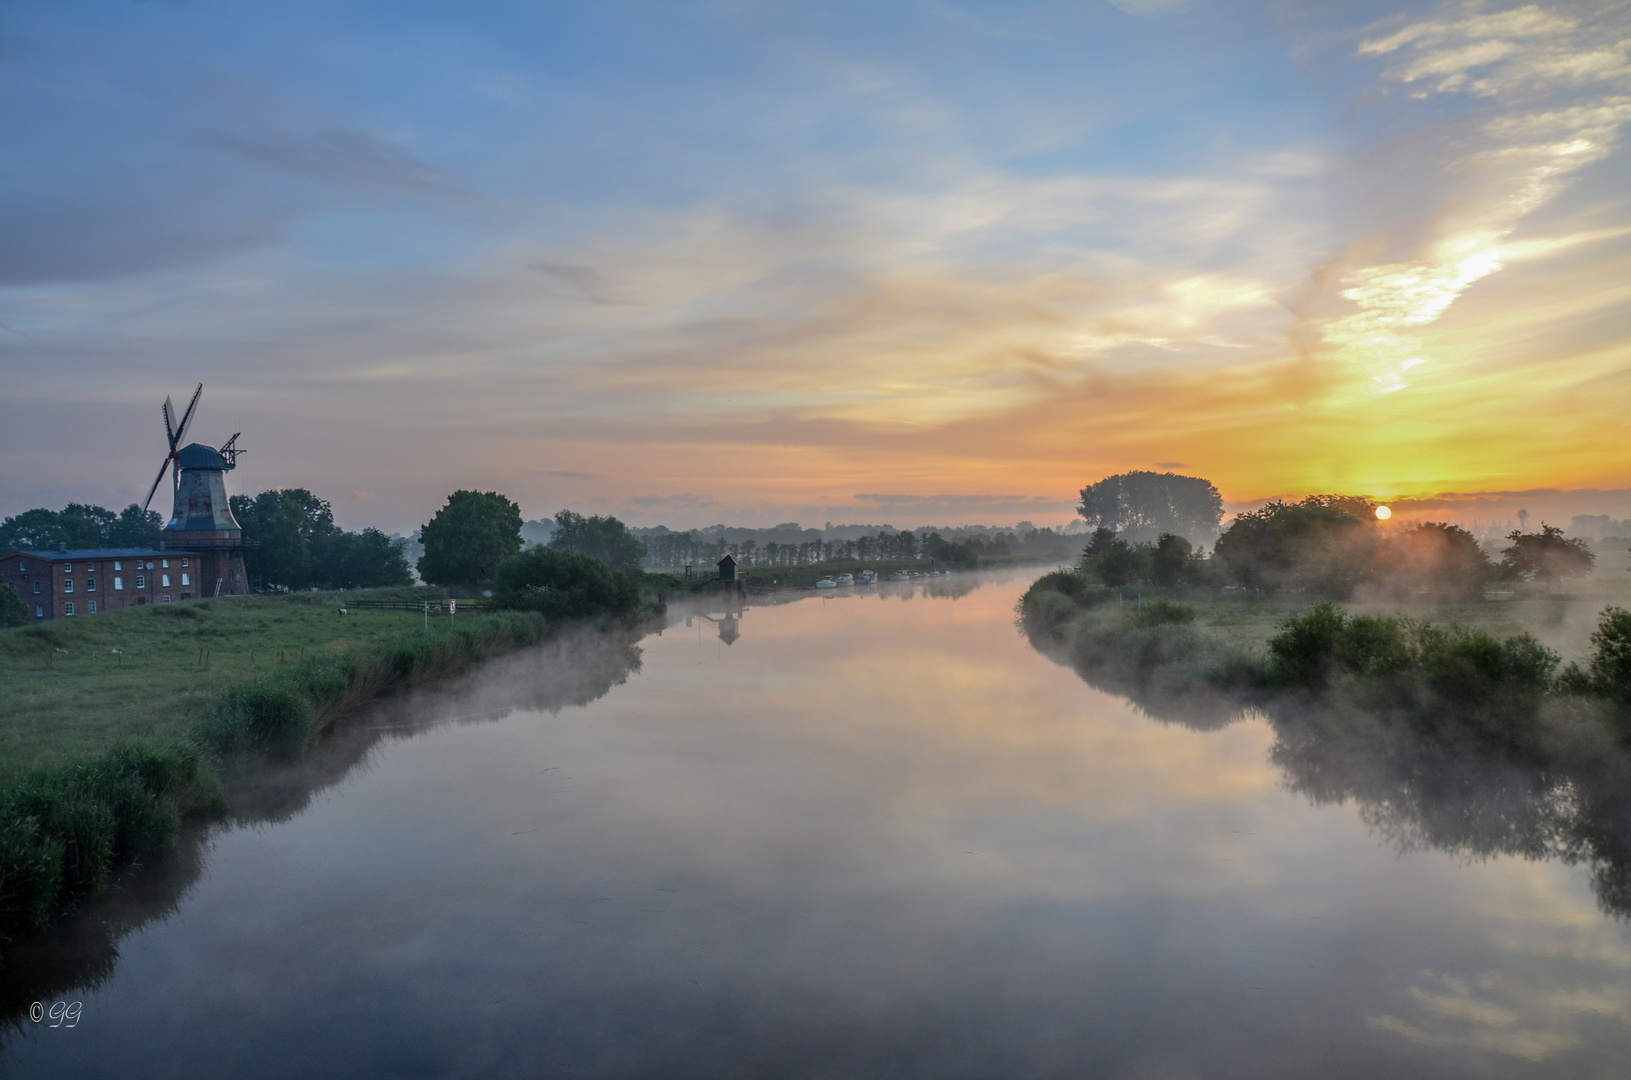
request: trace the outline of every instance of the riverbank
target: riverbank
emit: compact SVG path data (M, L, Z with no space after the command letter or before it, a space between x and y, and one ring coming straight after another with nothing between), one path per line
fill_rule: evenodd
M1031 640L1090 676L1156 711L1191 712L1203 705L1214 721L1276 695L1339 692L1376 710L1423 715L1500 712L1506 725L1532 726L1564 704L1572 715L1590 714L1620 737L1631 729L1623 704L1631 701L1631 616L1613 604L1559 598L1521 606L1509 601L1414 607L1334 604L1294 596L1234 597L1213 593L1105 588L1065 572L1054 572L1036 580L1020 602L1021 619Z
M37 924L83 897L96 894L114 865L172 851L184 820L216 816L228 809L216 769L225 762L244 764L297 757L354 708L387 693L443 678L502 653L540 642L556 625L535 612L474 612L425 624L423 614L405 610L340 608L368 596L352 592L340 598L327 594L221 599L121 611L0 634L0 677L11 688L0 715L0 933L0 937Z

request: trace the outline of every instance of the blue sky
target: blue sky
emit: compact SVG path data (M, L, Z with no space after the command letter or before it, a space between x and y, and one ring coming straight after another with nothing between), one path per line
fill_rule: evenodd
M1 514L78 498L118 506L142 495L163 449L157 404L206 383L196 435L212 443L244 430L239 489L302 485L333 501L343 522L411 530L457 486L505 490L533 517L567 506L651 522L882 520L930 505L945 519L1066 518L1073 489L1109 471L1172 462L1215 479L1232 499L1335 487L1381 495L1552 486L1631 487L1631 456L1612 437L1626 391L1626 169L1619 131L1631 113L1625 5L1175 3L241 4L195 3L9 3L0 15L0 362ZM1500 443L1518 417L1534 417L1541 445L1515 455Z

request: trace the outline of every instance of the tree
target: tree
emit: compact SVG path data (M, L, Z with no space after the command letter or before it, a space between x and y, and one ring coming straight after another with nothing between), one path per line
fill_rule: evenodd
M337 531L330 504L302 488L264 491L253 497L232 496L230 506L243 531L244 539L259 542L245 549L245 563L248 574L264 588L299 590L325 584L321 556Z
M1494 570L1491 560L1468 530L1451 524L1428 522L1409 525L1381 540L1367 577L1368 581L1382 591L1401 598L1421 595L1440 600L1479 598Z
M1151 558L1151 580L1154 585L1169 587L1184 583L1190 575L1193 549L1189 541L1181 536L1165 532L1158 539Z
M1347 596L1368 570L1380 540L1373 504L1359 498L1315 495L1296 503L1273 502L1256 511L1238 515L1216 542L1213 556L1228 580L1248 588L1304 590L1335 597Z
M1541 532L1532 534L1514 531L1506 537L1514 543L1502 552L1501 568L1508 577L1523 580L1538 580L1549 584L1561 579L1589 574L1595 564L1595 556L1583 540L1563 537L1563 529L1542 524Z
M155 547L162 534L163 519L156 512L145 512L134 503L117 516L113 511L91 504L69 503L61 512L40 508L27 511L0 523L0 551L47 549L59 542L72 549L119 547Z
M164 520L157 511L145 511L138 504L132 503L123 510L111 527L107 536L107 546L118 548L145 548L156 547L162 536Z
M0 627L11 627L23 625L27 622L28 614L25 604L11 584L0 584Z
M647 556L647 545L631 533L625 524L615 517L597 516L585 517L569 510L562 510L554 516L556 528L549 541L549 547L559 550L576 551L598 559L614 570L639 566Z
M498 493L461 490L452 494L445 505L420 532L425 554L418 561L418 572L426 582L439 585L473 585L491 578L500 563L520 550L522 543L520 532L522 521L519 506Z
M612 570L602 561L584 553L551 547L534 547L501 561L493 577L494 605L504 608L539 612L552 619L584 618L604 614L629 616L640 608L640 590L636 580L639 571Z
M321 557L320 584L333 588L350 589L411 585L413 577L404 552L404 541L394 540L376 528L366 528L359 533L337 532L331 537Z
M1223 509L1221 495L1212 483L1202 478L1146 471L1134 471L1107 477L1082 489L1078 512L1091 526L1111 528L1128 541L1153 540L1163 533L1179 534L1194 543L1206 543L1217 535Z
M1134 545L1116 536L1114 530L1101 526L1093 533L1083 553L1082 564L1084 575L1096 578L1106 585L1114 587L1135 584L1144 579L1148 571L1150 550L1148 545Z

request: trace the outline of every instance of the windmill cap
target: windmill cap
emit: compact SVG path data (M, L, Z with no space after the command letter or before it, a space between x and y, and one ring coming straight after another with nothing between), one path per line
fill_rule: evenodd
M194 443L183 448L177 455L177 463L181 469L209 469L224 470L228 467L225 460L217 450L204 444Z

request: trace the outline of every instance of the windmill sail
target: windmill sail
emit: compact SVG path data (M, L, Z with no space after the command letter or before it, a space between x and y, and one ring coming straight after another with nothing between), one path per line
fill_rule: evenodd
M172 400L167 396L162 409L168 445L168 451L155 480L143 504L144 512L150 504L166 470L171 469L173 486L179 484L179 466L177 455L191 422L202 393L202 384L199 383L180 421L176 421Z

